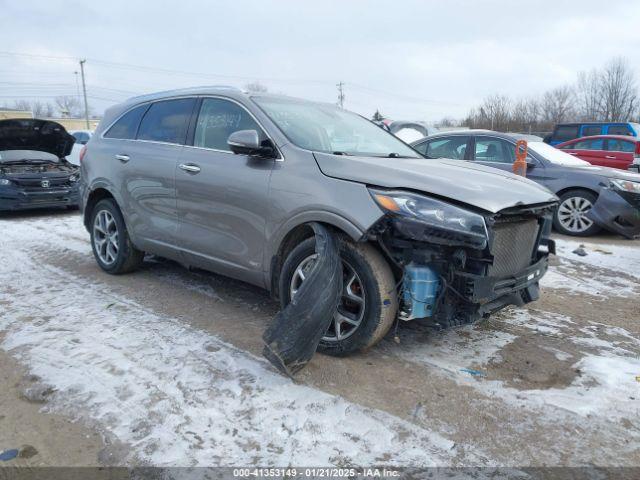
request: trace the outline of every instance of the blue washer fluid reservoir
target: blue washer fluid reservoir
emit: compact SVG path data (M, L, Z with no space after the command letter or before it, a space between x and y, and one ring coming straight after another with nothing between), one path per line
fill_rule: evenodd
M429 317L433 315L440 286L440 278L436 271L429 267L411 262L405 267L403 283L403 296L405 315L402 319L407 320Z

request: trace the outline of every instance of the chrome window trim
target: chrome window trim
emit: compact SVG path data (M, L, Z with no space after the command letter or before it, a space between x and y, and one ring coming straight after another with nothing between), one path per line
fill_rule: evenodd
M122 117L134 109L144 105L148 105L164 101L193 98L197 100L200 99L212 98L224 100L234 103L247 112L261 129L274 146L278 154L278 158L273 159L278 162L284 162L284 156L274 140L260 121L241 103L232 98L219 95L203 94L187 95L151 100L134 105L119 115L100 135L100 139L107 140L129 141L178 146L227 154L236 155L232 151L222 150L179 143L146 140L134 138L135 139L112 138L104 136ZM196 123L200 112L199 110L196 114Z
M133 141L141 141L145 142L184 146L183 144L170 142L164 142L147 140L143 140L135 138L131 139L105 137L105 134L125 115L136 108L145 105L166 101L192 98L196 100L200 97L198 95L190 94L191 95L186 95L156 99L143 102L134 105L122 113L110 124L104 130L100 135L100 139L108 140Z

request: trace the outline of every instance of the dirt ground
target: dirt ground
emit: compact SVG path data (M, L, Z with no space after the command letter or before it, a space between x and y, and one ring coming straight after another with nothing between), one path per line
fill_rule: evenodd
M261 357L261 333L279 308L263 290L206 272L191 272L172 262L149 257L141 270L125 276L108 276L97 268L77 212L48 211L0 216L0 451L20 449L20 456L4 464L65 466L88 465L359 465L378 464L424 466L640 466L640 311L640 243L605 234L586 241L558 237L559 253L543 283L541 299L525 308L508 309L479 324L446 331L435 331L422 322L402 323L370 352L342 359L318 355L293 383L280 376ZM572 253L582 242L587 256Z

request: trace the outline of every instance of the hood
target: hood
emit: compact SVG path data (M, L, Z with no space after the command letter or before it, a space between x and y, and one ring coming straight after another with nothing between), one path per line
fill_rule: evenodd
M331 177L360 182L370 185L390 188L415 190L451 199L493 213L512 207L547 203L558 200L553 193L532 181L510 173L460 160L435 160L419 158L414 159L340 156L322 153L313 153L323 174Z
M71 152L75 138L67 132L63 126L55 122L37 119L9 119L7 120L0 120L0 150L27 150L48 152L60 158L64 158Z

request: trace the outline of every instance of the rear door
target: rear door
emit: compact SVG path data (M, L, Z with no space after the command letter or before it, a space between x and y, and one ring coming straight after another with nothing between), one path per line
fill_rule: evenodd
M195 98L181 98L154 102L149 106L141 120L135 140L124 145L114 154L115 160L120 163L122 172L119 188L122 194L129 228L140 247L158 254L171 254L176 241L177 225L177 214L175 184L175 172L177 163L185 141L188 123L195 103Z
M608 153L605 149L605 141L601 138L595 138L593 139L589 139L579 140L561 148L565 152L590 163L594 165L609 166L608 163Z
M269 181L275 160L232 153L227 143L228 137L237 130L256 130L262 140L268 139L265 132L250 113L241 105L229 99L217 97L207 97L200 100L197 119L192 128L190 143L183 151L176 174L180 244L191 263L229 276L256 283L262 282L262 267L269 199Z
M608 138L606 141L606 156L608 161L610 162L607 166L620 169L627 170L629 166L633 161L636 144L634 141L615 138Z

